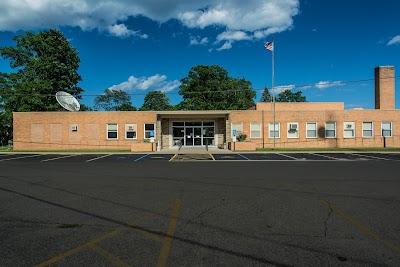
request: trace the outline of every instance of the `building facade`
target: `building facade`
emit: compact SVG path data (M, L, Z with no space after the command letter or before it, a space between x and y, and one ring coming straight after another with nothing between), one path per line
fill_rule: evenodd
M181 145L187 147L218 147L224 149L238 149L252 150L259 148L303 148L400 147L400 110L395 110L395 80L394 67L387 66L375 68L375 110L354 109L345 111L343 102L310 103L257 103L255 107L249 110L215 111L144 111L122 112L14 112L14 150L60 150L75 149L148 151L177 148ZM246 136L245 142L237 142L233 145L233 134Z

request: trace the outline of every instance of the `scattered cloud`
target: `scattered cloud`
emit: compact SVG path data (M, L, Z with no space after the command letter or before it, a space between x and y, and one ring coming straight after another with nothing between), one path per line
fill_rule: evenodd
M295 88L295 85L285 85L283 86L277 86L270 90L271 93L275 95L277 95L284 91L289 90L291 90Z
M202 38L198 36L196 37L190 37L190 45L206 45L209 41L208 37L204 37Z
M116 24L114 25L108 26L107 31L111 34L118 37L124 37L137 36L141 38L145 39L149 38L147 34L141 34L137 31L130 30L123 24Z
M146 91L159 90L164 92L168 92L173 90L177 88L182 84L179 80L167 81L167 76L165 75L156 74L156 75L148 77L143 77L137 78L133 76L130 76L127 81L120 83L121 84L111 86L110 89L116 90L131 91Z
M400 35L398 35L394 37L387 43L388 47L389 45L400 44Z
M232 48L232 42L230 41L226 41L221 47L216 49L218 51L220 51L230 49Z
M222 32L218 37L218 41L229 41L230 47L234 41L262 39L271 34L288 30L293 27L293 17L299 13L299 0L250 0L246 1L236 0L208 0L206 6L203 0L134 0L121 0L117 1L101 0L29 0L25 1L3 0L0 4L0 31L33 30L63 26L79 27L83 30L91 30L96 29L102 32L108 32L118 37L138 36L142 38L148 38L145 34L139 34L142 29L138 28L138 32L128 29L125 22L130 17L141 15L161 23L165 22L171 19L176 19L189 28L203 29L209 26L218 26Z
M340 86L344 85L344 83L340 81L336 81L332 82L328 81L321 81L315 84L315 86L316 88L324 90L323 89L330 87L336 86Z

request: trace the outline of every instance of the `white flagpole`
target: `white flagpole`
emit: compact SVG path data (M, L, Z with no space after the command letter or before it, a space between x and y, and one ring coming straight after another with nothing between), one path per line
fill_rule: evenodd
M276 128L275 121L275 99L274 82L274 54L275 48L274 37L272 37L272 83L273 101L273 116L274 134L274 145L273 149L275 150L276 144L275 135L276 137L276 131L275 126Z

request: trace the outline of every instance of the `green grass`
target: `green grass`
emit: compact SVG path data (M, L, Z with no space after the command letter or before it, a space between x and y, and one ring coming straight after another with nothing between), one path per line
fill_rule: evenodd
M257 148L257 151L294 151L292 152L301 151L327 151L336 152L334 151L343 152L350 152L354 151L359 152L365 152L369 151L376 152L400 152L400 148L388 148L378 147L374 147L372 148L276 148L275 150L272 148Z
M7 146L3 147L4 146L0 146L0 152L13 151L13 147L11 146L12 147Z

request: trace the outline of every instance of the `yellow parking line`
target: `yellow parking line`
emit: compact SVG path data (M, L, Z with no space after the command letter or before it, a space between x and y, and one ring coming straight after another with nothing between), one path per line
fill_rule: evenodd
M1 159L0 161L7 161L11 160L20 159L34 157L40 156L40 154L36 155L32 155L19 157L11 158Z
M164 240L160 255L158 260L157 267L162 267L167 266L167 261L169 253L171 247L171 243L174 236L175 228L176 230L177 221L181 206L181 200L176 200L174 209L172 213L172 218L168 227L167 234Z
M392 243L384 239L370 229L359 222L336 207L330 203L324 200L320 200L320 202L331 209L332 211L351 223L358 228L377 241L381 243L392 250L398 253L400 253L400 248L398 247Z
M176 156L177 158L178 154L176 154L168 161L173 161L175 158Z
M161 242L162 241L162 237L161 239L160 237L156 235L145 231L140 229L132 228L131 229L146 237L155 241Z
M208 155L210 155L213 161L215 161L215 159L211 153Z
M111 232L108 233L95 239L77 247L68 251L63 254L54 257L48 260L37 265L37 267L41 267L48 266L63 259L81 251L85 249L89 248L98 243L104 240L112 237L124 231L130 227L132 227L136 224L153 216L160 213L165 210L171 208L171 207L170 203L169 205L158 209L152 212L145 214L126 225L127 226L120 227Z
M132 265L130 265L114 255L103 249L95 245L91 245L90 247L97 252L112 262L115 266L125 267L129 267Z

